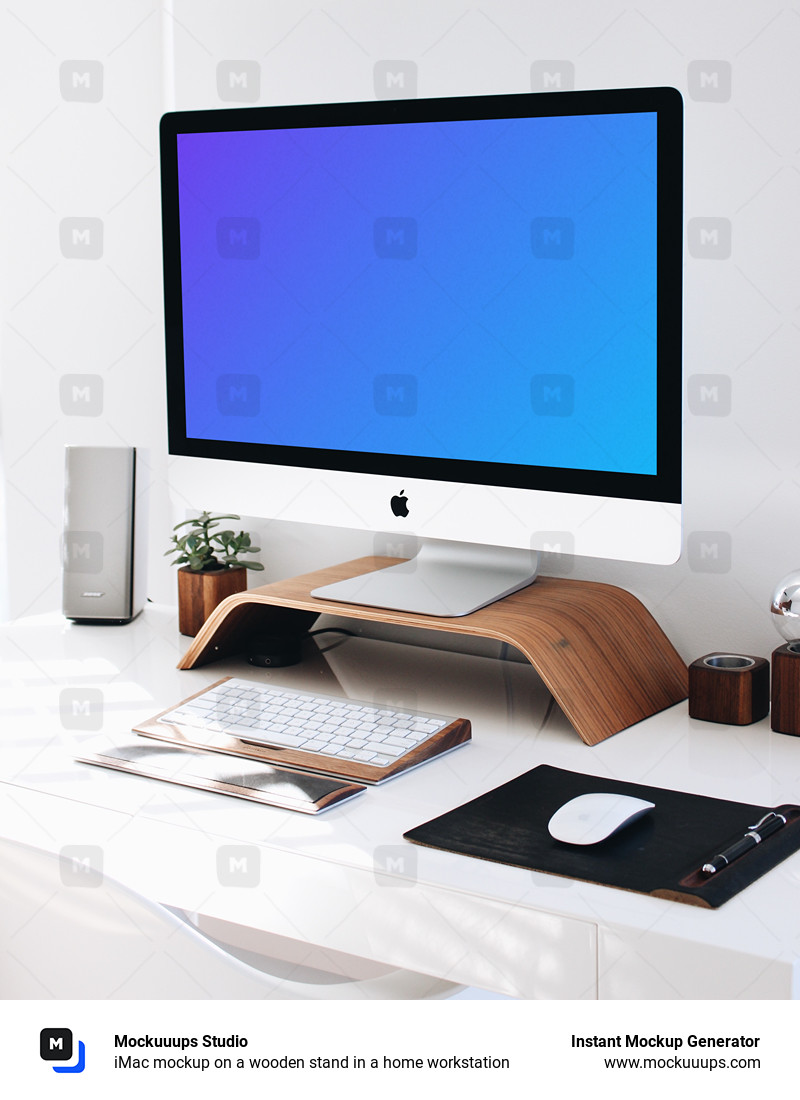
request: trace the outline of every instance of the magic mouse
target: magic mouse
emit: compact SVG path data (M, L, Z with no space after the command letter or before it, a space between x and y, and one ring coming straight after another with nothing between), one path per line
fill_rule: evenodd
M654 803L636 797L605 792L596 792L579 796L562 805L551 818L548 824L548 831L554 839L567 843L579 845L596 844L634 822L654 808Z

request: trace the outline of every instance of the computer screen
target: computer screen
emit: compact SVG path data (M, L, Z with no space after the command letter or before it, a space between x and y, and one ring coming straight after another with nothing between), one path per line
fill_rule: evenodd
M515 548L530 553L564 543L570 552L643 561L674 561L680 551L682 104L673 89L632 89L189 112L166 115L162 122L162 179L170 452L207 463L223 463L231 490L222 507L232 508L244 491L248 513L403 532L445 541Z

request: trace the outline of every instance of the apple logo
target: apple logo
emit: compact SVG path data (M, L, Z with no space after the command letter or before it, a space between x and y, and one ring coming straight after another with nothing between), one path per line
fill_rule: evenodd
M390 503L391 509L396 517L408 517L408 499L404 494L404 490L401 490L400 494L392 496Z

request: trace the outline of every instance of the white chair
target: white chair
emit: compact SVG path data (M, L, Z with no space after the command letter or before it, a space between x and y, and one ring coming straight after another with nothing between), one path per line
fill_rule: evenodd
M446 998L462 990L460 986L417 973L388 969L376 976L349 981L343 974L329 975L247 953L248 962L238 958L167 908L148 900L105 875L96 877L93 885L75 885L58 855L5 839L0 839L0 997L48 999L397 999Z

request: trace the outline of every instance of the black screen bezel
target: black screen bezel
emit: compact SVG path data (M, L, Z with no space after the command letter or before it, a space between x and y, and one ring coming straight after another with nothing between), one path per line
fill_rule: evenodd
M681 502L682 402L682 369L683 103L679 92L671 87L359 102L172 112L163 116L160 129L168 438L169 454L314 469L345 471L440 481L673 503ZM183 338L177 136L190 133L483 119L650 112L657 115L657 470L653 475L499 463L202 439L187 436Z

